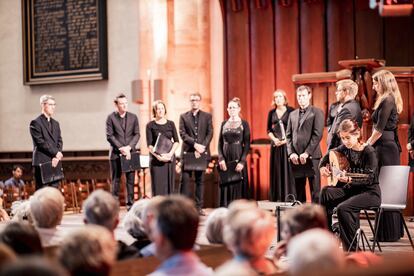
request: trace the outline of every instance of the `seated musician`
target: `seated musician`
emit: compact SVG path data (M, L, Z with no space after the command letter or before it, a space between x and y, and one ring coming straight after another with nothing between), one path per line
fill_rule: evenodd
M329 185L323 188L320 197L320 204L325 206L328 220L328 225L331 229L332 223L332 218L333 208L337 209L340 236L345 250L355 251L356 244L349 248L359 226L359 216L360 210L372 207L378 207L381 202L381 195L380 188L378 184L378 167L376 153L372 146L364 144L361 140L361 132L355 120L346 119L340 125L338 129L338 133L342 141L342 145L332 150L322 158L319 166L321 175L333 179L338 180L336 186ZM334 168L335 160L334 156L339 157L341 163L349 163L347 170L343 168ZM340 169L340 173L337 175L338 169ZM332 183L333 181L327 181Z

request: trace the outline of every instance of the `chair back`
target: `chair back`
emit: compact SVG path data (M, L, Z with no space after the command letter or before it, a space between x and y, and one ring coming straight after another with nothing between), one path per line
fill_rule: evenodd
M400 210L405 209L406 205L408 184L410 168L409 166L402 166L397 165L393 166L385 166L381 167L379 175L379 183L381 190L381 207L385 209L391 209Z

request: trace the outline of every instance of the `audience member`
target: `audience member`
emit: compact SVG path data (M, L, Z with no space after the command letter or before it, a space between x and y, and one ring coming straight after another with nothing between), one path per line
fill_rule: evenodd
M116 262L117 246L115 240L114 240L110 231L103 227L95 225L87 225L68 234L62 243L58 258L61 264L69 271L71 275L89 275L96 276L100 275L104 276L108 275L112 266Z
M134 203L129 211L125 216L123 220L123 224L125 231L129 233L132 237L137 240L131 245L135 247L139 250L151 243L145 230L143 219L144 209L150 204L150 199L141 199Z
M25 255L32 255L37 254L42 255L43 251L39 234L36 230L30 223L26 222L12 222L7 224L4 229L0 233L0 243L3 243L9 246L16 254L20 256Z
M311 229L297 235L289 242L288 247L289 271L290 275L318 275L333 269L340 270L344 268L345 264L345 258L343 250L339 247L340 245L336 237L327 230L321 229Z
M0 243L0 271L3 267L3 266L9 263L13 262L17 259L16 255L12 249L7 245L4 243Z
M27 221L32 224L34 223L32 215L30 209L30 201L28 200L24 200L24 201L13 202L11 209L12 220L15 221Z
M150 225L151 229L151 234L150 238L154 242L156 250L156 256L163 262L150 276L169 275L196 275L200 276L213 274L212 270L203 264L192 250L197 236L199 220L199 215L192 201L184 196L178 195L172 195L159 203L155 218Z
M2 222L9 221L10 219L9 215L8 215L7 211L0 206L0 222Z
M23 172L23 166L17 164L13 166L12 173L12 177L5 181L4 184L4 188L7 190L11 190L15 196L12 197L16 199L17 200L21 200L24 196L24 181L22 180Z
M298 234L310 229L316 228L327 229L327 224L326 215L324 210L321 206L314 204L305 204L292 209L287 210L284 215L282 219L282 227L281 231L282 241L277 244L274 255L276 264L280 272L288 269L289 263L287 257L287 250L288 244L292 238Z
M19 259L4 266L4 267L0 272L0 276L28 276L26 275L35 276L68 276L69 274L62 267L62 266L55 262L43 257L27 257Z
M206 237L208 241L212 244L223 244L223 230L226 218L228 213L228 209L223 207L221 207L212 211L209 215L207 219L205 224L206 230Z
M40 236L43 247L57 246L61 243L63 236L62 230L58 228L62 220L64 211L64 197L58 189L51 187L44 187L44 188L37 190L30 199L30 209L36 229Z
M151 237L151 225L155 219L158 213L158 207L161 202L167 198L164 196L156 196L151 198L145 209L144 207L143 213L143 217L142 218L144 230L149 238ZM155 245L152 241L151 243L140 250L140 255L144 257L153 256L155 255Z
M109 193L105 191L100 189L101 190L96 190L92 193L90 195L83 204L83 208L84 220L85 224L92 224L102 226L104 227L112 233L112 238L115 240L114 232L119 222L119 202ZM137 249L133 247L126 245L123 241L118 241L118 249L117 258L118 260L137 257L140 255Z
M260 209L256 207L248 209L240 209L231 215L233 205L230 208L229 215L224 230L224 240L227 246L234 254L234 258L221 266L217 270L217 275L230 275L233 271L238 270L244 271L243 275L266 274L271 274L276 272L276 268L273 262L265 258L265 254L269 247L276 233L274 216L273 218L269 212Z

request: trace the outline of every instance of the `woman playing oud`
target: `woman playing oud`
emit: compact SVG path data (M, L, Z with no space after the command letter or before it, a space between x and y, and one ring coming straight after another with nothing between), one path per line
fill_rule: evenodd
M359 226L359 216L360 210L372 207L379 207L381 202L381 195L380 188L378 184L378 164L375 150L372 146L362 143L361 139L361 132L356 121L346 119L339 125L338 132L343 144L329 152L322 158L319 166L321 175L327 177L334 178L338 181L336 186L327 186L322 189L320 199L320 204L326 208L328 222L328 226L331 227L333 210L336 206L339 225L340 236L345 250L355 251L356 247L355 243L350 247L353 238ZM338 169L341 170L344 168L334 168L329 165L332 161L330 155L340 156L346 159L344 163L349 163L348 170L337 174ZM329 154L333 150L337 154ZM353 174L348 172L355 172Z

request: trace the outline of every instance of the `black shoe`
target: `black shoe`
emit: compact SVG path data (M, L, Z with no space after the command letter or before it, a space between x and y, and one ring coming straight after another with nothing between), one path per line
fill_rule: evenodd
M129 211L132 207L132 205L127 205L127 211Z

